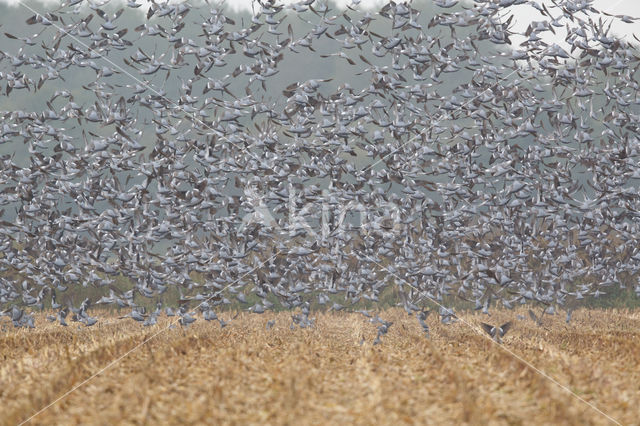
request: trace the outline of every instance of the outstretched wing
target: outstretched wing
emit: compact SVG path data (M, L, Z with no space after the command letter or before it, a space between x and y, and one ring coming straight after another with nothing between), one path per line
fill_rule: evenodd
M492 338L495 337L495 330L494 326L485 323L481 323L482 328L484 329L486 333L490 335Z
M512 322L510 321L501 326L499 331L500 333L500 337L503 337L508 331L511 327L512 326Z

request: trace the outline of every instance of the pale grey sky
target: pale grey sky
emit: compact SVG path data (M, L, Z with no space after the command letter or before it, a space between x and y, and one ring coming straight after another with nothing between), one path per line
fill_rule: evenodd
M593 3L596 8L605 11L609 13L624 14L636 17L640 15L640 0L595 0ZM250 9L253 0L226 0L226 6L236 9ZM372 8L378 7L388 2L388 0L361 0L360 5L365 7ZM334 0L342 7L352 2L352 0ZM53 4L60 3L60 0L39 0L43 3ZM18 4L20 0L0 0L1 3ZM534 0L540 3L552 4L550 0ZM293 3L300 0L284 0L284 3ZM144 3L146 0L138 0ZM465 1L470 2L470 0Z
M597 10L611 14L618 15L627 15L636 18L640 18L640 0L594 0L593 5ZM521 31L526 30L529 22L546 20L547 18L529 5L519 5L511 8L515 16L514 18L517 22L516 30ZM603 19L612 20L613 18L612 31L619 35L627 35L626 40L631 40L631 34L636 34L640 39L640 20L631 24L625 23L619 19L602 15ZM566 32L561 29L556 29L555 41L559 43L566 37ZM551 0L535 0L540 4L544 3L549 10L552 4ZM548 40L553 40L554 38L550 31L545 34ZM559 14L551 12L555 17Z
M596 9L612 14L625 15L636 17L640 17L640 0L594 0L593 4ZM516 25L515 29L523 32L532 20L542 20L546 18L529 5L524 5L514 6L510 8L513 12L515 16ZM604 16L604 18L615 20L611 30L620 35L627 35L627 39L631 39L631 34L636 34L640 39L640 20L631 24L625 23L618 19ZM241 9L251 10L251 5L253 0L226 0L224 6L236 10ZM361 0L359 7L364 7L370 9L374 9L386 3L389 0ZM566 33L559 28L555 37L548 32L545 35L548 41L554 41L561 44L566 34ZM61 0L40 0L44 5L59 4ZM21 0L0 0L0 2L6 3L17 6ZM341 7L350 4L353 0L335 0ZM545 3L550 10L552 5L552 0L533 0L539 3ZM292 3L300 0L282 0L286 3ZM146 2L146 0L137 0L140 2ZM472 0L462 0L468 3ZM516 38L514 41L518 42Z

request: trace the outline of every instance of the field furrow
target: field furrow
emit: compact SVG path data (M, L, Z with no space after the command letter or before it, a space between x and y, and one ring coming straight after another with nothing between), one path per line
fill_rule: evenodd
M480 321L496 323L514 317L514 312L499 312L493 317L465 315L455 324L445 325L432 321L431 338L426 339L415 319L396 309L379 313L386 320L394 322L381 344L373 345L377 329L359 314L317 313L315 329L290 329L290 314L241 315L229 326L221 329L218 323L199 321L188 328L173 327L165 320L155 327L145 328L130 320L109 319L106 324L91 328L61 327L43 324L37 330L9 330L0 335L3 363L0 367L0 403L3 408L2 424L15 424L28 417L150 337L164 330L34 418L33 424L316 424L339 423L368 424L433 424L437 423L480 424L607 424L611 421L535 370L539 369L590 403L624 424L638 424L634 409L640 402L638 322L633 313L620 311L613 317L604 311L578 312L569 326L560 317L547 317L541 328L529 320L517 320L501 347L476 332ZM267 331L264 324L275 319L275 326Z

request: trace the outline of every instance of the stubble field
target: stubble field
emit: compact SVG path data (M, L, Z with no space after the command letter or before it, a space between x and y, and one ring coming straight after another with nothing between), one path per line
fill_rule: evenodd
M447 326L430 317L431 339L426 339L416 319L399 310L381 312L382 319L395 321L380 345L373 345L377 328L359 314L316 313L316 328L290 330L290 313L255 315L241 313L231 325L221 329L218 323L199 320L188 328L169 328L166 318L157 326L145 328L130 319L105 318L93 328L51 325L40 316L35 330L13 330L4 319L0 340L0 424L16 424L25 420L75 386L83 385L30 420L35 424L384 424L606 424L612 421L504 350L510 350L622 424L640 424L640 312L577 310L569 326L559 317L545 317L541 328L529 319L516 320L516 314L525 315L526 311L495 312L491 317L470 314L462 316L463 321ZM501 348L477 332L480 321L498 324L511 319L515 321ZM85 379L134 348L127 356L84 384ZM276 320L271 331L264 327L268 320Z

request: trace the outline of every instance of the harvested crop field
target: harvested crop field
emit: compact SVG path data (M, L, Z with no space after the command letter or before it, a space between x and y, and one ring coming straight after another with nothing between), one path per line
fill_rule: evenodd
M290 329L290 313L241 314L222 330L217 322L198 321L188 328L167 328L168 320L148 329L131 320L106 319L92 328L51 325L39 317L36 330L10 329L4 321L0 335L0 403L2 424L19 424L77 385L82 386L31 419L34 424L320 424L334 423L381 424L485 423L504 424L606 424L612 421L505 351L510 350L622 424L639 424L640 396L640 314L632 311L576 311L569 326L559 317L545 317L541 328L528 318L515 320L517 311L496 312L490 317L470 314L461 316L464 321L442 326L435 317L430 317L431 339L426 339L416 319L397 309L379 314L394 323L379 345L372 345L377 329L360 314L316 313L316 326L312 329ZM505 337L502 349L479 333L479 322L500 323L514 318L514 325ZM133 349L129 354L83 385L85 379ZM275 319L274 327L267 331L264 324ZM151 340L136 349L146 338Z

